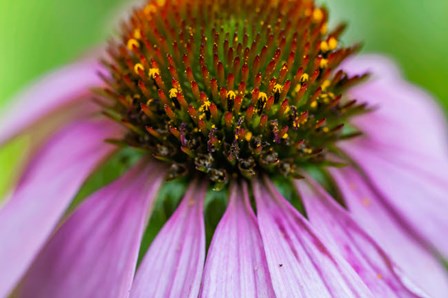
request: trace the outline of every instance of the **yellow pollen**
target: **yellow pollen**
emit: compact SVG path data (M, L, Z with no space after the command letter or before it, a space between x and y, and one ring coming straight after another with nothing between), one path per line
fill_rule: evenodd
M150 3L152 4L148 4L144 9L144 13L147 15L149 15L149 14L157 12L157 8L154 4Z
M134 38L138 40L142 38L142 34L140 29L138 28L136 29L135 29L133 34Z
M285 133L282 137L282 139L287 139L289 137L288 133Z
M329 104L330 102L330 98L329 94L323 94L320 98L325 104Z
M173 89L170 89L169 93L169 97L172 98L177 98L178 90L175 88L171 88Z
M127 44L127 48L130 50L133 50L135 48L139 48L140 46L139 42L135 39L132 38L131 40L130 38Z
M313 101L310 105L310 107L314 109L317 108L318 104L317 101Z
M251 140L253 135L252 132L248 131L245 135L245 140L248 142Z
M263 92L260 92L258 98L260 100L263 102L266 102L268 98L267 99L267 94Z
M299 119L297 116L294 120L293 125L294 128L299 128L300 126Z
M326 80L322 83L321 87L322 91L326 91L331 84L331 81L330 80Z
M335 50L337 48L338 44L338 40L336 38L332 37L331 37L328 42L329 50Z
M135 63L134 70L136 74L141 74L139 73L144 71L144 67L141 63L137 63L136 65Z
M324 14L322 10L323 9L317 8L313 11L313 18L314 22L318 23L318 22L322 21L323 17L324 19Z
M227 93L227 97L232 100L234 100L236 97L236 93L233 91L228 91Z
M323 130L324 133L328 133L329 132L329 128L328 127L324 127Z
M326 41L322 41L320 45L320 48L322 52L328 52L329 50L329 45Z
M153 78L154 80L156 76L156 75L160 75L160 70L157 68L151 68L148 73L149 77Z
M273 91L276 93L281 93L283 89L283 86L280 84L276 84L274 87Z
M326 59L322 59L320 62L320 68L327 68L328 66L328 60Z
M300 81L302 83L307 82L309 79L309 75L306 73L305 73L301 76Z
M210 107L211 103L209 100L206 100L201 106L199 110L201 112L208 111Z

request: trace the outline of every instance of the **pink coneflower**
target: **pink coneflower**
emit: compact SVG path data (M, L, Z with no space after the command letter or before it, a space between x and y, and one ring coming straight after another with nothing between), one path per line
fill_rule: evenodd
M40 134L32 143L31 155L14 189L0 210L0 296L37 297L442 297L448 296L447 272L442 262L448 257L447 143L444 118L430 96L404 81L391 62L379 56L354 56L359 47L342 47L340 40L343 26L328 31L328 11L310 1L200 0L157 0L133 11L129 21L123 24L121 37L112 41L99 65L96 59L70 65L45 78L12 103L13 107L0 120L0 144L22 134ZM86 188L99 174L112 171L120 178L102 187ZM163 227L155 217L168 217Z

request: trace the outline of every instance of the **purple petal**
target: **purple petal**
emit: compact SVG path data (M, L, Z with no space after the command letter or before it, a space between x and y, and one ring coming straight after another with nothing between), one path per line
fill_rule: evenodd
M203 204L205 199L206 185L193 182L183 199L179 207L160 232L150 247L143 261L138 270L135 281L132 288L131 297L198 297L205 256L205 235L203 213Z
M440 236L448 230L448 218L447 214L448 206L448 184L433 178L431 174L425 173L416 169L408 168L403 165L396 165L393 161L389 161L376 154L371 154L370 150L366 148L358 148L352 145L349 152L350 156L358 163L365 172L374 187L380 194L388 208L391 208L427 242L437 249L445 258L448 258L448 238ZM447 177L446 173L441 179Z
M355 219L377 242L382 247L404 272L408 276L421 288L426 292L433 297L446 297L448 293L448 278L445 269L441 263L421 242L415 235L384 202L383 198L368 185L366 179L349 166L345 168L332 171L333 176L342 193L351 213ZM409 198L405 197L403 198L405 201Z
M206 297L275 297L270 279L262 242L256 219L249 201L249 197L246 183L241 187L233 185L231 189L231 195L228 208L216 230L210 247L203 278L201 296Z
M408 280L402 280L402 275L397 273L398 269L385 253L369 235L363 230L358 225L350 216L347 211L337 204L335 200L329 196L321 186L311 180L308 183L296 181L295 185L300 193L305 206L308 217L313 226L326 241L330 245L343 256L359 275L376 297L422 297L426 296L414 285L406 284Z
M67 297L128 297L134 275L141 240L148 217L158 190L163 180L163 169L158 165L145 164L136 167L118 180L94 194L71 215L41 252L29 271L19 289L19 294L24 297Z
M115 148L103 142L105 138L113 136L116 130L115 126L111 126L105 122L79 122L62 130L51 139L41 149L26 170L26 176L0 211L0 297L4 296L14 287L54 228L82 184L90 174Z
M378 56L360 56L344 64L342 68L352 74L359 74L367 71L372 74L372 78L367 82L351 89L349 95L362 102L366 102L377 109L373 112L356 118L354 122L362 131L366 133L365 140L373 150L388 148L400 154L417 154L423 157L430 157L442 160L448 165L448 139L447 124L441 108L437 105L432 97L422 90L413 85L406 82L400 75L394 64L386 58Z
M263 241L273 285L277 297L372 297L371 292L349 265L338 255L329 250L312 228L308 224L302 215L283 198L268 179L264 179L267 187L258 181L254 182L254 194L257 205L259 226Z
M92 93L90 89L94 86L101 86L102 82L96 72L101 68L96 60L91 59L67 66L48 75L37 82L31 87L21 94L11 100L11 106L5 109L0 118L0 145L19 134L56 110L62 107L75 103L77 104L64 112L64 117L67 118L66 114L75 109L79 109L80 103L84 102L88 103L92 100L85 98ZM52 120L54 115L47 119Z

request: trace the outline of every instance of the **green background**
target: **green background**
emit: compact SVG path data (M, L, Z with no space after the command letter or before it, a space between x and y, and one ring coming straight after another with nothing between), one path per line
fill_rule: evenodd
M75 59L96 45L100 44L112 33L116 30L119 17L126 11L125 7L130 5L133 1L110 0L0 0L0 109L5 106L11 96L23 88L31 81L49 70ZM364 52L381 52L391 57L399 63L408 79L432 92L448 111L448 16L448 0L424 0L420 1L400 0L328 0L323 2L330 6L333 20L343 20L349 22L349 29L346 35L346 42L364 41ZM15 160L22 144L16 143L0 149L0 197L13 177Z

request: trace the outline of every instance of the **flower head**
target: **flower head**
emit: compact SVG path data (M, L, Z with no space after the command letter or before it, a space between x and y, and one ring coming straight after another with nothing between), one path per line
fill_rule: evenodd
M448 256L448 242L441 235L448 227L445 210L448 206L445 168L448 164L444 119L427 94L403 81L391 62L379 56L353 57L359 46L343 47L340 39L344 26L328 30L328 11L311 1L239 1L157 0L135 9L122 29L121 37L111 41L100 64L84 61L52 74L12 104L14 110L0 120L0 143L40 125L52 127L34 145L32 155L15 188L0 211L0 297L13 293L25 297L240 297L445 297L448 292L447 272L441 260ZM85 187L105 171L117 172L116 179L84 195Z
M107 86L103 93L113 100L106 113L129 128L129 132L120 141L128 145L144 149L155 158L171 164L170 177L174 178L180 175L194 175L196 171L205 173L217 188L221 188L233 178L241 176L250 179L261 173L298 177L300 170L306 166L323 164L329 160L328 153L334 151L335 142L351 135L353 131L343 129L348 118L363 111L364 105L342 99L343 93L363 76L350 76L338 68L343 60L355 52L358 47L338 47L342 26L328 33L328 12L308 1L289 1L281 4L274 0L254 5L251 1L241 1L227 6L225 1L163 1L152 2L134 12L120 39L109 46L110 57L105 63L111 76L105 79Z

